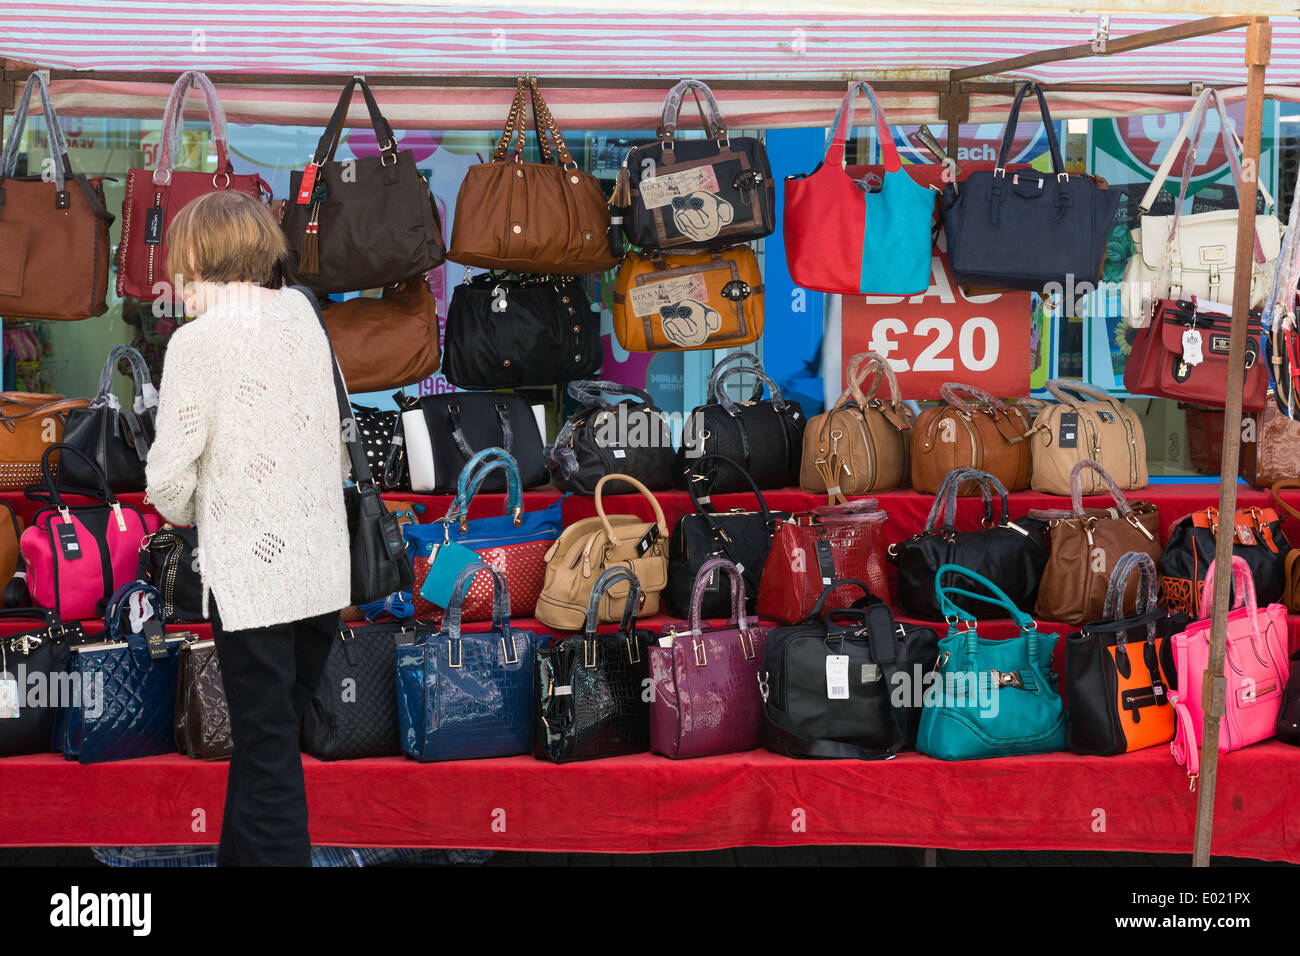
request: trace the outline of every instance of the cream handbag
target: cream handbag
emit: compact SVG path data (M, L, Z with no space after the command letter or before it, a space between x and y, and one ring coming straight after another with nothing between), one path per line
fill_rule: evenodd
M1196 146L1212 99L1217 107L1221 124L1220 137L1234 177L1239 203L1244 195L1240 165L1241 143L1217 90L1207 89L1200 94L1167 152L1140 205L1140 228L1130 232L1135 248L1124 273L1122 307L1126 319L1136 328L1146 325L1155 300L1195 298L1228 304L1232 302L1235 277L1237 209L1180 215L1190 176L1196 165ZM1280 251L1283 226L1273 212L1273 199L1260 181L1259 188L1267 203L1268 214L1257 216L1250 298L1250 308L1261 308L1270 288ZM1147 215L1185 142L1189 142L1174 216Z
M667 583L669 530L661 506L643 483L627 475L609 474L600 479L594 490L595 517L582 519L566 527L545 555L546 567L543 589L536 606L535 617L545 625L564 631L577 631L583 627L593 586L604 570L617 566L629 567L641 584L641 604L636 616L652 616L659 611L660 596ZM606 515L601 492L608 481L623 481L637 490L650 502L656 519L649 523L633 515ZM609 586L600 602L598 623L621 621L630 585L624 579Z
M1027 437L1031 448L1031 488L1042 494L1071 495L1071 474L1077 462L1090 460L1102 466L1122 492L1146 487L1148 483L1147 456L1144 432L1136 412L1114 397L1080 382L1057 379L1046 383L1047 388L1061 404L1048 404L1039 412ZM1084 469L1080 476L1083 496L1107 492L1108 484L1095 469Z

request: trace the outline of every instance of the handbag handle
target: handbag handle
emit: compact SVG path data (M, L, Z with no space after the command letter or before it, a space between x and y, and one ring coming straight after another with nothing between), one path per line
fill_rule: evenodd
M709 401L713 401L717 381L724 373L727 368L736 365L744 366L748 371L762 371L762 362L755 353L742 349L729 353L716 363L707 380L705 393ZM763 394L763 385L762 381L756 381L750 401L757 401L761 399Z
M1113 396L1099 389L1078 381L1060 379L1048 380L1045 387L1058 401L1077 410L1080 403L1078 399L1082 397L1096 401L1107 402L1118 409L1122 409L1122 404Z
M152 614L145 620L157 620L161 625L160 610L165 606L162 596L156 588L142 581L137 580L125 584L118 588L109 600L105 616L105 625L110 641L120 641L124 639L121 630L121 616L123 611L127 609L130 597L137 593L143 593L152 600Z
M1300 519L1300 512L1285 502L1279 495L1279 491L1290 489L1300 489L1300 480L1292 479L1281 479L1273 484L1270 488L1270 494L1277 505L1296 519Z
M759 367L749 367L733 365L724 370L715 381L711 397L728 415L735 417L739 412L739 406L727 396L724 385L727 379L735 374L753 374L758 380L755 391L760 398L764 384L771 397L771 405L779 412L784 412L787 406L780 390L774 380ZM760 399L755 398L750 401L756 401Z
M750 626L745 612L746 598L745 585L742 573L734 563L722 557L714 557L705 561L698 570L694 580L687 622L693 640L699 636L703 628L702 621L702 608L704 592L715 570L722 570L731 580L731 612L728 624L737 626L741 630L747 630Z
M1234 555L1231 564L1232 577L1235 588L1235 598L1230 608L1246 607L1251 621L1252 634L1256 636L1259 632L1257 621L1257 597L1252 573L1248 564L1241 556ZM1199 609L1200 619L1207 620L1211 617L1216 562L1212 560L1207 570Z
M655 516L655 520L660 536L666 537L668 533L665 515L657 499L642 482L632 476L621 474L607 474L598 481L594 493L594 504L610 543L615 545L622 543L605 513L603 501L603 487L609 480L620 480L629 484L651 503Z
M852 129L853 99L858 92L866 93L871 103L882 154L882 162L887 173L902 170L902 164L892 137L885 114L878 102L873 88L864 81L851 82L833 122L830 143L824 155L823 165L838 164L842 171L845 167L844 153L847 130Z
M1158 576L1154 560L1145 552L1125 552L1116 563L1110 576L1103 608L1103 620L1107 622L1117 621L1124 617L1123 601L1129 578L1134 570L1139 571L1139 586L1136 605L1134 611L1135 615L1144 615L1156 610L1158 606L1157 582ZM1155 625L1153 620L1148 628L1148 642L1154 638ZM1125 638L1122 634L1119 642L1122 647L1125 643Z
M502 134L494 150L494 161L504 161L506 153L506 147L512 137L516 139L515 161L521 164L526 140L527 120L526 111L527 97L531 97L539 147L545 160L550 163L552 145L547 143L548 136L561 165L566 169L576 169L577 165L567 147L561 133L537 84L536 78L531 76L518 78L513 102Z
M873 601L879 602L880 598L874 593L866 583L859 579L853 578L844 578L833 582L824 588L805 621L815 621L822 617L826 601L833 592L844 586L854 586L861 590L869 603Z
M42 503L52 504L66 521L70 520L70 509L61 496L53 474L51 456L57 451L61 456L70 453L78 457L86 464L97 483L94 489L76 489L73 493L99 498L113 509L118 520L119 527L125 530L125 522L121 515L119 502L110 489L104 472L92 458L79 448L63 443L55 443L47 447L42 455L40 466L44 491L39 484L30 486L25 490L26 499Z
M1008 494L1004 486L995 475L972 468L960 468L949 472L943 480L936 494L924 531L935 529L941 516L945 532L955 533L956 503L960 486L966 481L975 481L980 490L985 509L984 527L991 527L993 519L993 498L995 494L1000 498L1002 510L999 524L1005 525L1009 519Z
M345 84L335 109L319 141L313 157L313 164L319 166L333 159L340 141L342 132L355 90L359 88L363 95L380 151L381 166L394 168L399 160L396 140L390 125L380 111L372 92L365 79L359 76L355 76Z
M902 403L901 392L896 374L887 359L876 353L860 353L851 360L851 367L856 373L846 391L851 393L860 406L865 407L874 397L882 379L888 383L890 394L890 404L896 408ZM866 378L875 373L869 392L864 395L862 388ZM837 406L844 402L844 394Z
M718 461L730 467L748 483L758 502L760 511L766 523L770 525L772 521L772 515L759 487L752 476L739 463L728 457L718 454L706 454L692 460L693 466L686 469L688 493L697 513L708 516L714 514L710 495L698 495L696 482L708 480L708 476L692 472L694 467L705 461L712 460Z
M462 606L467 592L478 572L487 572L491 576L493 588L492 613L492 630L501 633L504 639L511 640L510 613L510 603L507 578L500 570L481 562L474 562L461 569L452 588L451 596L443 616L440 634L445 633L449 641L458 643L461 639ZM458 660L460 656L458 646L453 655Z
M227 177L227 186L233 170L229 155L226 116L214 86L204 73L186 70L174 83L165 110L158 165L151 176L156 187L170 185L176 153L179 147L183 125L184 102L192 83L199 89L205 101L217 154L217 172L213 175L214 183L222 174Z
M0 406L0 426L9 427L6 423L12 423L36 416L61 415L71 410L89 407L90 401L82 398L71 399L60 396L54 401L49 401L54 395L39 393L0 392L0 402L5 402L32 407L27 411L17 414L13 414Z
M129 345L116 345L111 350L102 370L96 395L90 406L96 408L106 405L117 407L116 400L111 391L112 381L122 358L128 359L133 385L133 411L137 414L145 414L149 409L157 408L159 398L157 390L153 384L148 366L139 351Z
M978 410L962 398L962 394L971 397L997 410L1009 407L1007 403L988 392L972 385L956 383L945 383L940 387L941 398L944 402L969 416L973 416Z
M994 172L994 179L1005 179L1008 160L1024 99L1031 91L1035 93L1039 104L1040 119L1045 126L1052 163L1051 172L1057 176L1058 184L1068 181L1069 177L1060 152L1059 144L1044 92L1037 82L1030 81L1021 85L1013 101L998 156L997 165Z
M468 511L470 503L488 474L496 470L505 470L507 478L507 492L503 513L513 515L514 523L517 528L522 520L522 482L517 463L509 453L499 448L489 448L474 455L460 473L457 490L444 520L449 523L460 522L462 532L467 530Z
M1070 475L1070 486L1073 515L1078 518L1085 518L1086 515L1082 501L1082 471L1091 469L1100 476L1114 500L1118 513L1131 519L1134 510L1113 478L1105 468L1095 461L1086 458L1080 460L1072 467Z
M694 95L704 131L721 146L728 141L726 126L714 95L708 85L698 80L687 78L681 80L671 88L665 99L662 114L662 121L657 133L664 150L672 152L680 107L686 93L690 92Z
M649 393L633 386L602 380L592 380L588 381L571 381L567 387L568 394L581 405L593 405L607 411L612 409L616 403L612 403L606 400L603 393L619 394L638 398L648 410L659 411L658 407Z
M636 612L639 608L642 588L641 584L635 573L625 566L619 565L605 569L597 578L592 588L584 621L584 638L589 641L595 639L598 623L600 602L612 585L621 580L628 580L628 593L619 629L630 641L635 623Z
M963 623L970 625L966 630L966 651L973 655L978 649L977 636L973 616L952 601L950 595L958 595L1001 607L1008 611L1009 616L1029 639L1029 659L1034 667L1038 649L1038 635L1036 623L1031 616L1020 610L1008 596L992 582L970 569L957 564L943 564L935 572L935 589L940 602L940 610L952 629ZM991 592L992 596L941 583L946 574L957 574ZM1042 687L1035 687L1032 692L1041 693Z

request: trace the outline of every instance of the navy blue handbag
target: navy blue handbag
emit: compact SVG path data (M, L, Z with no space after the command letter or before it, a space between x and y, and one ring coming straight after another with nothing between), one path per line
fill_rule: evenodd
M959 183L949 183L943 191L948 258L961 286L1043 290L1048 284L1059 283L1058 291L1100 281L1109 237L1121 193L1107 188L1103 180L1066 174L1056 134L1042 89L1034 82L1022 84L1012 105L995 169L975 171ZM1026 168L1007 171L1009 154L1023 100L1032 90L1037 96L1053 163L1051 175Z
M521 755L529 752L532 747L534 707L534 648L539 638L530 632L512 628L509 619L509 595L504 574L481 562L465 567L458 576L440 629L435 633L420 633L412 644L399 646L396 652L398 713L403 753L421 762ZM490 630L472 633L461 632L461 605L474 576L482 571L491 574L493 585L493 616Z
M61 748L66 759L88 764L136 758L176 752L173 720L178 678L180 648L188 635L181 633L168 635L163 632L163 600L157 589L136 580L120 587L109 600L103 641L70 646L67 666L73 697L56 729L56 746ZM143 593L152 601L153 615L142 624L142 633L124 633L120 619L135 593Z

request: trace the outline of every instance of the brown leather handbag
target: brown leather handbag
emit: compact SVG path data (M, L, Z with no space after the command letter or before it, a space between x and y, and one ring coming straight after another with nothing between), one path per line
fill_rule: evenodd
M435 372L440 365L439 328L436 298L429 289L425 276L420 275L384 288L381 298L360 297L337 303L323 302L323 316L346 383L350 392L370 392L416 384Z
M593 493L597 517L584 518L566 527L546 554L545 582L535 610L536 618L545 625L568 632L582 629L593 585L606 569L621 565L630 568L641 585L641 602L637 616L652 616L658 612L661 594L667 583L669 530L663 510L652 493L638 480L627 475L611 474L599 480ZM602 497L603 487L610 481L627 482L650 502L656 520L647 522L634 515L606 515ZM621 621L630 585L625 580L614 583L605 593L599 605L599 624Z
M69 410L89 407L89 399L68 399L58 394L0 392L0 491L22 490L28 485L42 481L41 459L49 445L60 443ZM51 465L57 466L57 451L51 458ZM57 467L52 472L57 476Z
M24 523L7 502L0 502L0 594L4 595L0 603L5 607L14 607L26 605L30 601L19 601L18 597L26 593L25 583L20 580L21 586L16 594L12 594L9 585L20 565L21 554L19 542Z
M1080 382L1057 379L1046 382L1046 387L1061 404L1047 404L1035 417L1032 435L1027 436L1031 449L1031 488L1039 493L1062 495L1070 494L1070 477L1078 461L1089 460L1103 465L1115 485L1125 491L1143 488L1148 484L1147 456L1144 430L1135 411L1117 398ZM1096 474L1090 471L1083 476L1083 494L1099 494L1105 486Z
M903 403L896 375L886 359L875 353L863 352L850 359L847 376L848 385L831 410L810 418L804 431L800 483L801 489L813 493L826 493L830 504L843 503L850 496L908 487L911 473L910 449L914 418L911 408ZM876 398L875 394L882 379L889 385L889 400ZM862 391L866 377L874 372L876 376L868 393Z
M1290 418L1280 410L1271 389L1263 411L1254 417L1254 441L1242 440L1239 475L1257 488L1269 488L1282 481L1300 478L1300 423ZM1243 429L1250 427L1243 422Z
M228 706L221 677L215 643L211 638L201 640L190 633L179 651L179 667L173 727L177 751L195 759L218 760L231 758L233 747Z
M1070 473L1072 512L1031 511L1030 516L1048 519L1051 552L1040 585L1034 614L1040 619L1080 626L1105 619L1105 604L1111 571L1125 552L1145 553L1158 563L1161 555L1159 514L1155 505L1147 501L1128 501L1110 474L1096 462L1086 459L1075 464ZM1082 504L1083 473L1093 471L1098 482L1108 489L1116 504L1112 509L1085 509ZM1138 581L1130 578L1124 597L1125 604L1137 601Z
M764 317L762 276L752 247L743 245L711 251L676 253L631 251L618 269L612 307L614 333L625 350L645 352L733 347L752 343L762 335Z
M1031 452L1025 437L1033 425L1033 412L1023 404L1009 404L974 386L947 382L940 388L944 404L921 412L911 435L911 479L913 490L935 494L948 474L957 468L971 468L991 474L1010 492L1024 491L1030 484ZM965 481L958 490L958 494L980 494L979 483ZM977 403L967 402L962 395L977 398Z
M110 251L109 229L115 218L107 211L101 177L89 178L73 171L62 131L42 73L31 73L15 111L12 127L0 158L0 315L13 318L79 320L105 313ZM33 91L41 96L53 164L52 175L13 176Z
M1300 613L1300 548L1294 548L1287 553L1284 564L1284 586L1283 603L1291 613ZM1292 478L1275 481L1270 487L1270 493L1278 507L1300 521L1300 512L1281 499L1279 492L1288 489L1300 489L1300 480Z
M497 143L491 161L470 167L459 189L448 258L462 265L531 273L582 274L606 271L618 262L610 246L610 213L599 181L576 166L533 78L520 78L503 133ZM527 122L527 100L531 93L538 143L543 163L523 162ZM514 160L506 159L511 138L515 139Z

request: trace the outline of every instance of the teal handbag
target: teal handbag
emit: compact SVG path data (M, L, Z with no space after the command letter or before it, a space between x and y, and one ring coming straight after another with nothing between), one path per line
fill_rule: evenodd
M936 571L935 584L941 610L949 624L948 635L939 642L939 661L934 673L934 683L925 688L916 749L938 759L959 760L1049 752L1065 749L1066 717L1050 662L1058 636L1037 632L1036 623L986 578L960 565L945 564ZM953 595L1002 606L1022 630L1017 637L1004 640L979 639L973 615L952 602ZM941 584L945 576L951 573L988 590L993 596Z

